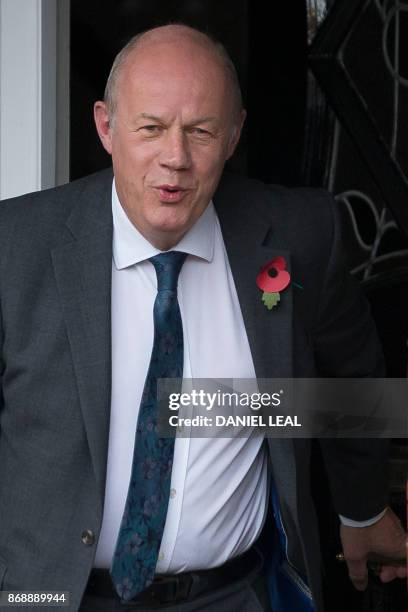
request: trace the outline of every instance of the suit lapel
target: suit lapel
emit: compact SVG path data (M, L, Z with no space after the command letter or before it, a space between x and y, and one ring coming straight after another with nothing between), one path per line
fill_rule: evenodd
M268 310L262 300L262 291L256 286L256 279L261 267L276 256L283 256L290 272L290 252L277 242L278 233L271 226L272 212L268 218L264 214L258 214L256 202L247 201L246 194L236 189L231 190L224 180L214 198L214 202L220 221L222 231L247 333L256 372L257 378L283 378L292 376L292 290L291 285L281 293L281 301L272 310Z
M106 471L106 462L108 445L111 390L111 272L112 260L111 173L106 173L82 192L67 224L71 239L52 251L52 259L66 323L69 344L71 349L85 429L94 471L101 498L103 500Z
M267 203L264 189L257 191L255 182L253 191L249 197L244 190L229 184L229 180L224 178L214 198L214 202L220 222L222 231L247 333L257 378L291 378L293 374L293 350L292 346L293 308L293 297L291 283L281 294L281 301L272 310L268 310L262 301L262 293L256 284L256 277L261 267L276 256L282 256L286 259L287 269L291 271L290 253L279 234L279 228L272 214L279 208L273 201L273 196L269 196ZM296 538L291 537L296 531L292 520L298 522L297 465L294 440L290 438L268 439L271 468L274 482L279 495L281 510L289 539L288 547L291 559L299 568L303 566L302 556Z

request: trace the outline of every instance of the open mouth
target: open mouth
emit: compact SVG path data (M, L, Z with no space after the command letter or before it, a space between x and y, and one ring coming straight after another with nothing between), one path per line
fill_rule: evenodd
M159 194L160 201L165 202L177 202L181 200L188 191L178 186L163 185L156 188Z

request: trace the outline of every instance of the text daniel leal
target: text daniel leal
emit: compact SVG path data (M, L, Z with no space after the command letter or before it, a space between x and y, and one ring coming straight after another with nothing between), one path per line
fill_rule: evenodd
M172 415L169 419L169 425L177 427L183 426L188 427L208 427L214 425L218 427L222 426L253 427L301 427L302 425L298 420L297 415L293 416L281 415L268 415L268 419L263 415L257 415L231 415L229 416L217 415L213 417L198 415L191 418L180 417L176 415Z
M286 427L302 426L298 422L297 415L293 416L277 415L268 415L267 421L264 417L264 415L255 415L231 416L216 415L216 425L219 426L265 426Z

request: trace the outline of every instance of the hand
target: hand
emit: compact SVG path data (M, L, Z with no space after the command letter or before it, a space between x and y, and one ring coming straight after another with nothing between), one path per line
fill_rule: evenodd
M348 566L349 576L356 589L362 591L367 587L368 577L367 562L370 554L384 557L405 559L407 552L407 536L399 520L392 510L388 508L384 516L376 523L367 527L352 527L341 525L340 532L344 556ZM408 577L406 566L382 566L379 575L380 579L384 582L388 582L397 577L402 578Z

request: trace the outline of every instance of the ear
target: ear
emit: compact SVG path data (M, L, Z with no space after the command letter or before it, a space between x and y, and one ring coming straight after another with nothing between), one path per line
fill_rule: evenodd
M242 130L247 114L245 109L242 109L240 116L236 124L233 128L232 133L229 144L228 143L227 155L226 159L229 159L233 154L240 139L241 134Z
M94 105L94 118L97 131L100 139L105 150L110 154L112 153L112 139L111 120L105 102L101 101L97 101Z

